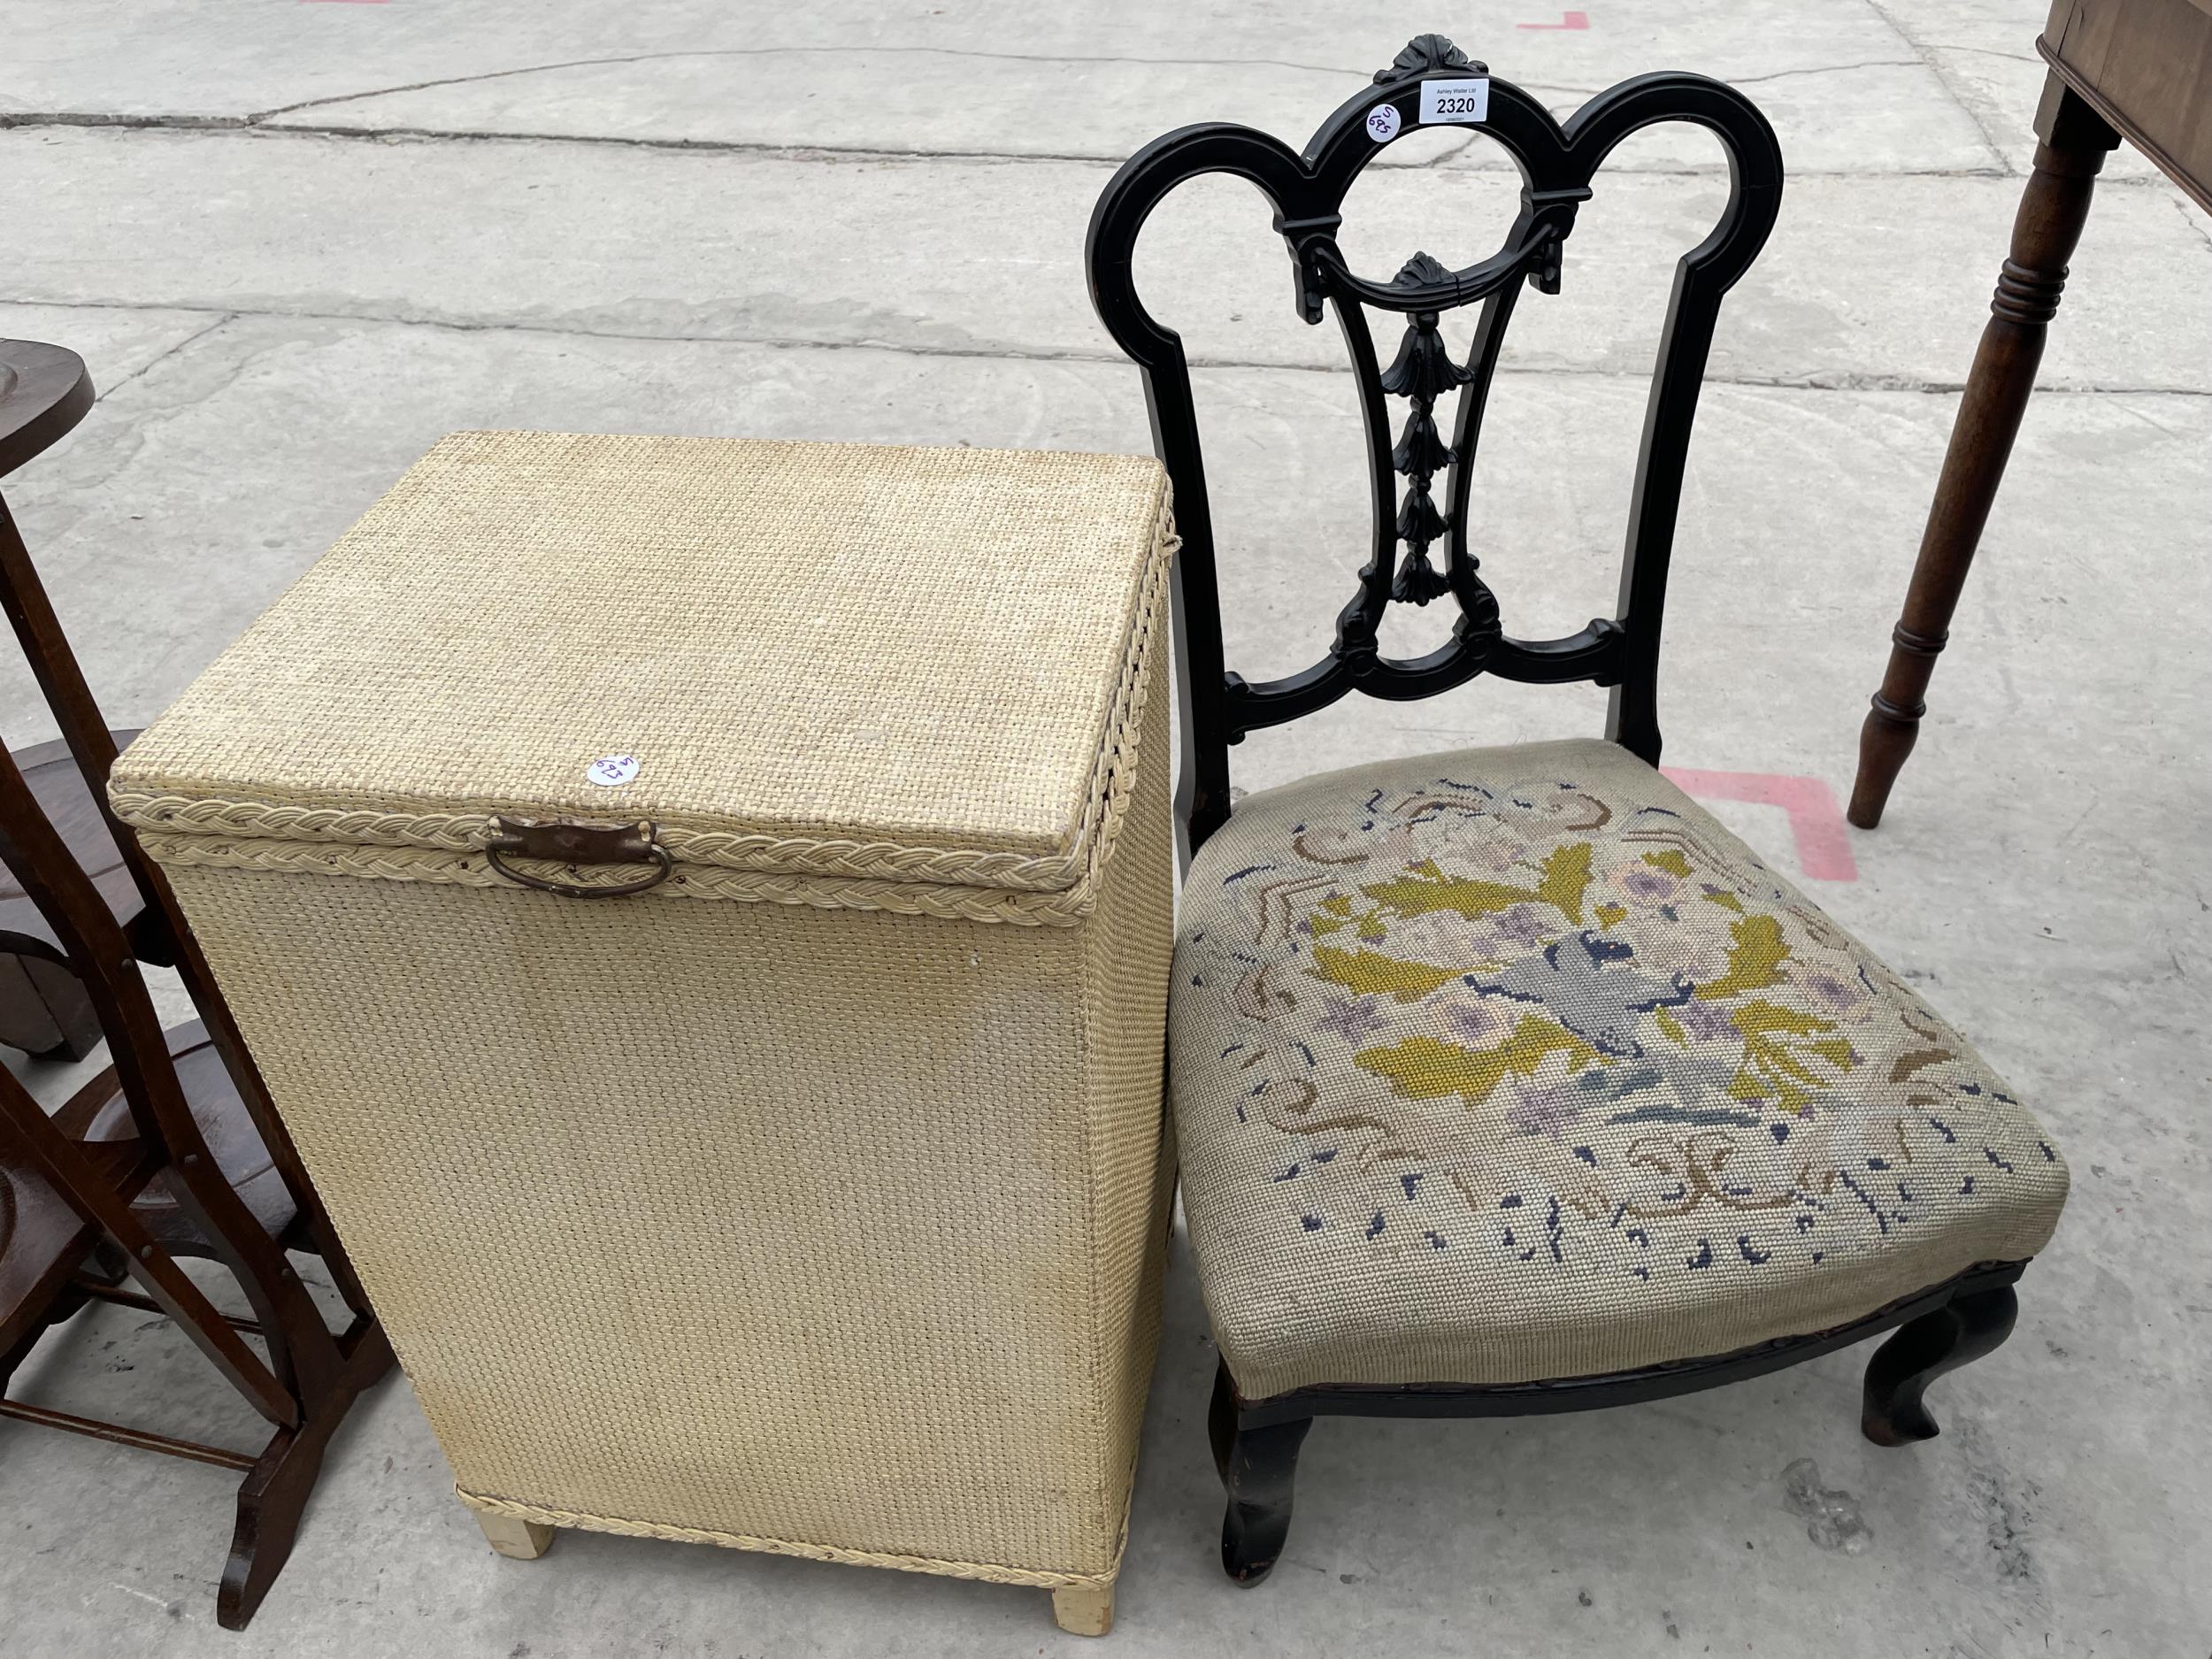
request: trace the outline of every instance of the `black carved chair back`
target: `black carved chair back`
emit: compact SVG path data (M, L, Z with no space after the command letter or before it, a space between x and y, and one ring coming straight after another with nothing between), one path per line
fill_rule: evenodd
M1486 672L1532 683L1591 681L1612 688L1607 735L1655 765L1660 749L1655 689L1666 579L1693 418L1721 298L1760 252L1778 211L1782 179L1779 147L1767 119L1741 93L1704 76L1668 73L1631 79L1594 98L1561 126L1536 99L1433 35L1418 37L1318 128L1301 155L1257 130L1220 122L1184 127L1146 145L1118 171L1095 205L1087 258L1093 300L1110 333L1143 371L1157 452L1171 475L1182 545L1173 577L1186 755L1177 807L1187 856L1229 817L1227 749L1250 731L1296 719L1355 691L1394 701L1417 701ZM1560 291L1563 249L1600 163L1630 133L1669 121L1694 123L1716 133L1730 157L1732 195L1712 234L1680 257L1658 352L1632 497L1617 617L1595 620L1572 637L1533 641L1507 637L1470 543L1468 518L1473 463L1492 377L1523 282L1548 295ZM1326 655L1309 670L1255 684L1225 668L1211 519L1189 371L1179 336L1149 314L1136 291L1132 256L1148 214L1177 185L1210 172L1244 177L1268 196L1294 267L1294 300L1309 325L1334 310L1359 384L1374 506L1373 546ZM1424 125L1425 83L1441 82L1428 100L1487 98L1479 127L1512 156L1523 176L1522 208L1499 254L1456 273L1418 252L1387 282L1356 274L1337 243L1342 203L1356 177L1388 143ZM1410 660L1383 656L1377 634L1389 603L1426 603L1449 595L1460 614L1447 644ZM1455 361L1438 329L1441 312L1481 303L1466 361ZM1381 365L1368 312L1404 317L1404 333L1392 362ZM1449 443L1436 424L1439 400L1457 393ZM1403 426L1394 434L1389 396L1408 403ZM1429 112L1464 120L1466 104Z

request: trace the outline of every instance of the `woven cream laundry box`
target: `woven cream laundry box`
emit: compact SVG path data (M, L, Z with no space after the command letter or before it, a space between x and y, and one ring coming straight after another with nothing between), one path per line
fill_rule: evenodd
M445 438L127 750L111 797L172 880L457 1478L496 1546L534 1555L561 1525L642 1533L1053 1588L1064 1624L1107 1624L1156 1333L1172 1155L1163 1143L1163 1023L1172 941L1165 576L1174 541L1165 476L1150 457L521 433L462 433Z

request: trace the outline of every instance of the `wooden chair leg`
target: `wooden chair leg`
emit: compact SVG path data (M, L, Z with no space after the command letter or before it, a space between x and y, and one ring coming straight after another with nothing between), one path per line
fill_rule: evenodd
M2017 211L2010 246L1956 418L1884 679L1862 729L1859 764L1847 815L1853 825L1870 829L1878 826L1893 785L1916 739L1926 690L2008 461L2033 384L2049 322L2056 312L2071 256L2085 220L2096 175L2118 134L2053 75L2036 123L2041 141Z
M1227 1496L1221 1544L1224 1569L1238 1584L1248 1586L1261 1583L1272 1570L1283 1548L1290 1525L1297 1455L1311 1425L1310 1417L1252 1429L1242 1425L1233 1380L1225 1364L1218 1369L1210 1414L1210 1430L1216 1462Z
M501 1555L515 1560L533 1560L543 1555L551 1546L557 1531L554 1527L484 1510L475 1510L474 1516L491 1548Z
M1071 1633L1084 1636L1104 1636L1111 1632L1114 1609L1114 1586L1111 1583L1102 1584L1090 1583L1056 1586L1052 1592L1054 1618L1060 1628Z
M2016 1314L2016 1294L2011 1286L1957 1296L1951 1302L1899 1328L1872 1356L1864 1379L1862 1427L1868 1440L1885 1446L1900 1446L1934 1438L1940 1431L1922 1401L1925 1389L1936 1379L1994 1350L2012 1331Z
M313 1493L328 1444L361 1392L380 1379L394 1364L392 1351L380 1326L365 1323L354 1333L337 1379L296 1429L280 1430L240 1486L234 1540L218 1591L218 1623L225 1630L243 1631L290 1555L306 1504Z

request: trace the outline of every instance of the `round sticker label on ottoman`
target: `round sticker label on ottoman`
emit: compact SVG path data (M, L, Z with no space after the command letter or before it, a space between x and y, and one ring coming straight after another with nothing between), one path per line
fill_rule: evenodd
M603 757L593 762L587 769L587 780L593 784L611 787L627 784L638 775L641 763L635 756L625 754Z
M1401 129L1402 117L1394 104L1385 104L1377 106L1370 111L1364 125L1371 138L1378 143L1386 142L1394 138Z

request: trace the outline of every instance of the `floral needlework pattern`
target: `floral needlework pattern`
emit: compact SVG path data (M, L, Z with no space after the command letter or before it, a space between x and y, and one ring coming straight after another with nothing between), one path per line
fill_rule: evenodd
M1998 1078L1909 987L1648 766L1605 744L1571 743L1438 757L1320 780L1246 802L1192 869L1177 959L1172 1070L1194 1234L1225 1348L1252 1318L1237 1260L1264 1258L1309 1317L1329 1294L1315 1277L1380 1275L1399 1296L1425 1271L1464 1286L1511 1282L1571 1313L1591 1282L1605 1306L1740 1299L1793 1286L1841 1257L1868 1288L1905 1294L1981 1260L2029 1255L2047 1237L2066 1186L2058 1155ZM1797 1295L1809 1317L1827 1317L1833 1301ZM1868 1276L1868 1258L1888 1253L1894 1271Z

